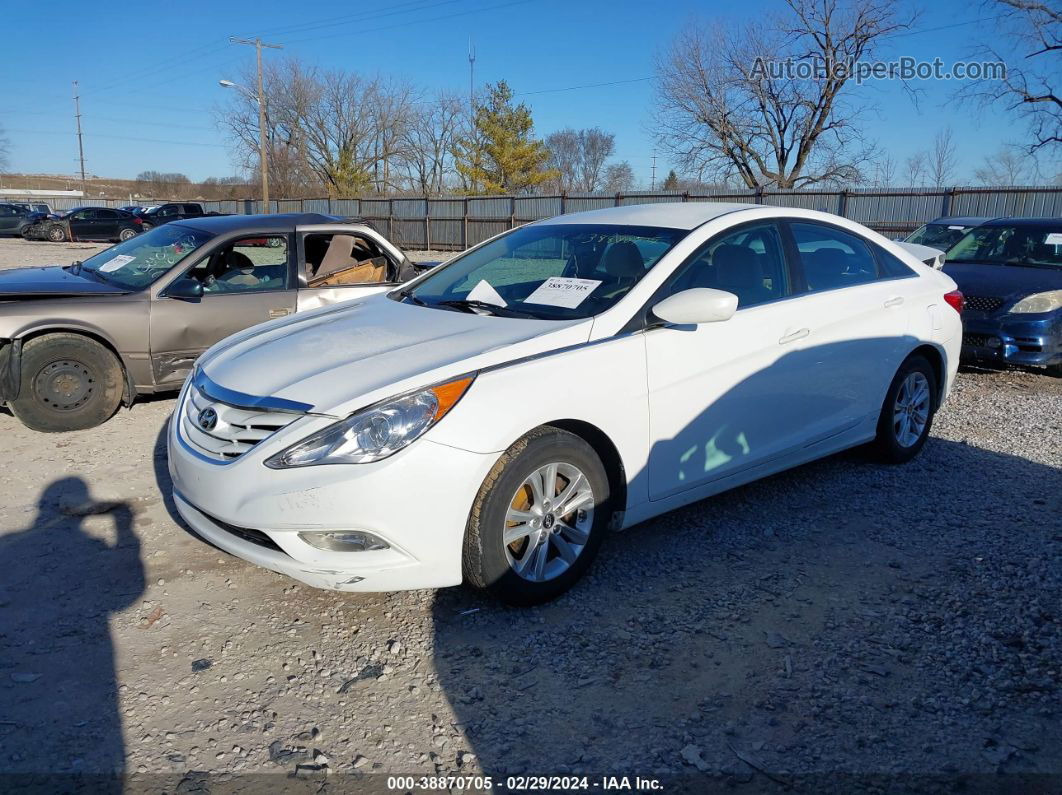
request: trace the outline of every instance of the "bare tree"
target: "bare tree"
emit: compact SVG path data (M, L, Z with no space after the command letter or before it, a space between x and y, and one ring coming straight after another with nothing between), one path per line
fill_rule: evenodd
M1028 156L1024 153L1012 146L999 149L995 154L985 157L982 165L974 170L974 176L977 182L986 186L1012 186L1029 184L1033 176L1030 172Z
M906 159L905 164L905 180L908 186L913 187L921 187L925 186L926 178L928 171L928 162L926 152L920 151L913 154Z
M400 163L406 174L410 189L422 195L442 194L454 172L452 151L465 109L464 100L452 94L440 93L433 100L421 103L404 129Z
M894 6L870 0L787 0L788 14L764 24L754 22L736 31L722 22L708 28L689 24L657 62L656 75L660 123L657 140L684 172L724 183L735 176L747 187L766 185L791 188L825 182L854 180L873 150L862 138L857 122L862 109L848 101L846 88L852 72L843 68L873 55L882 38L908 27L911 22L900 19ZM771 70L785 58L816 65L824 74L800 80Z
M628 161L623 161L610 165L605 169L604 182L604 190L609 193L620 193L629 191L633 189L635 180L633 169Z
M1000 79L991 73L978 82L969 84L959 92L960 97L977 102L983 106L1000 106L1017 113L1027 122L1029 131L1028 151L1034 152L1046 149L1057 150L1062 143L1062 6L1050 0L987 0L984 5L997 13L997 19L991 26L992 43L978 48L980 56L1006 64L1006 74Z
M557 177L548 185L549 189L566 192L575 190L580 176L582 156L582 145L579 132L572 128L566 128L552 133L545 138L544 142L549 154L548 168L557 171Z
M597 127L581 130L579 134L581 155L578 186L582 191L592 192L599 189L604 172L605 164L609 157L613 154L615 147L615 135L604 131Z
M893 187L896 174L896 162L890 153L886 152L881 152L874 161L873 168L873 184L878 187Z
M957 156L951 128L947 127L936 134L932 148L928 153L926 158L928 175L931 185L939 187L949 184L954 180L957 161Z

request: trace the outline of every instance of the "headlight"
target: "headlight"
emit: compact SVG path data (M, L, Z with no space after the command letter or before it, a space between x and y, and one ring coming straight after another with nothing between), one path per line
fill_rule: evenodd
M390 456L412 443L442 418L460 399L474 380L474 375L468 375L418 391L390 398L368 407L288 448L265 462L267 466L276 469L324 464L355 464L375 462Z
M1024 298L1011 308L1010 313L1043 313L1053 311L1062 307L1062 290L1054 290L1031 295Z

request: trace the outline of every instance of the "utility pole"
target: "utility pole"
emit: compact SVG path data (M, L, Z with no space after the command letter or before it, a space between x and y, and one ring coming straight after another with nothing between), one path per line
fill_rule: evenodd
M73 97L75 105L75 114L79 152L80 169L81 189L83 198L86 194L86 184L85 161L84 157L82 133L80 121L81 117L79 104L78 85L78 80L73 81Z
M264 43L257 37L253 40L241 39L234 37L230 37L230 43L253 46L256 48L257 62L257 98L259 114L260 164L264 213L270 213L270 204L268 178L268 160L266 130L266 106L263 85L262 48L283 49L283 45Z
M655 191L655 185L656 163L657 156L654 150L652 157L652 166L651 187L651 191Z

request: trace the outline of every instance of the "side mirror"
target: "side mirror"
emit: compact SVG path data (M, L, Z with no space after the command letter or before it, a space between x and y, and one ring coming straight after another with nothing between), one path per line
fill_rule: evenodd
M738 297L732 293L720 290L707 288L692 288L669 296L652 307L652 314L667 324L688 325L725 321L732 317L738 306Z
M182 278L173 283L166 291L166 297L177 298L194 299L202 297L204 293L203 284L197 280L188 278Z

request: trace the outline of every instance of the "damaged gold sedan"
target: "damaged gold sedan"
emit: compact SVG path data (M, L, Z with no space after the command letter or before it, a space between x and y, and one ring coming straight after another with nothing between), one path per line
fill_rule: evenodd
M413 276L417 267L392 243L365 221L310 213L273 215L205 217L163 225L70 266L31 267L0 271L0 405L6 404L28 428L48 432L80 430L104 423L122 403L131 404L138 395L179 390L199 355L223 338L262 322L382 291Z

